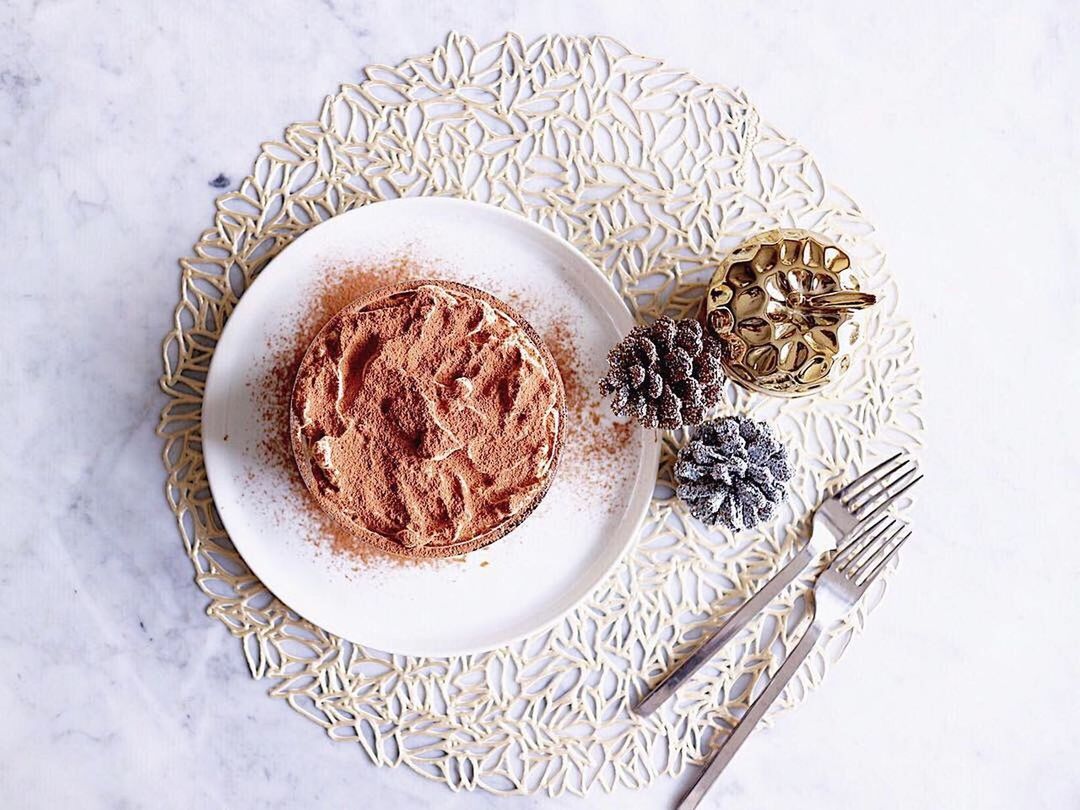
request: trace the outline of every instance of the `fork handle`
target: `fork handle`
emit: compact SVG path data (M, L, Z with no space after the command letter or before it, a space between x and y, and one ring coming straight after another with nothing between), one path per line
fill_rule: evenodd
M697 781L679 804L677 810L692 810L696 808L769 708L781 694L817 642L822 632L822 627L813 619L803 637L775 675L768 683L762 692L753 702L727 738L723 742Z
M642 698L634 708L634 713L643 717L649 715L670 698L676 690L688 680L763 610L777 595L803 572L813 559L813 554L807 544L755 594L736 610L712 636L708 638L688 657Z

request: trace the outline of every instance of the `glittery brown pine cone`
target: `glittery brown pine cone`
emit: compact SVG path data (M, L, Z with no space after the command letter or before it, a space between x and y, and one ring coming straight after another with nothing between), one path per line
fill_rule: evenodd
M675 320L663 317L650 326L637 326L609 352L609 371L599 382L602 395L611 397L611 406L616 415L636 418L644 427L672 429L703 422L707 409L719 403L723 393L723 378L720 343L704 333L699 322L693 319Z

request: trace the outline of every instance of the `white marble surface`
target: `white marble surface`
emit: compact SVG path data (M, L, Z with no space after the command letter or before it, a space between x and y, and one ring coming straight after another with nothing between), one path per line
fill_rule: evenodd
M452 792L407 772L374 769L354 747L334 744L248 677L237 642L206 616L164 497L157 437L159 348L177 293L177 260L211 219L214 177L242 178L258 148L289 122L315 115L322 96L365 65L429 51L453 28L485 41L505 31L607 33L710 78L744 87L768 118L807 142L834 179L852 190L880 226L920 335L929 428L926 483L917 509L917 535L886 602L819 692L749 742L717 789L712 806L730 808L1063 808L1080 806L1080 650L1075 643L1080 547L1068 507L1080 487L1076 349L1080 144L1076 99L1080 14L1072 2L1003 3L811 4L414 2L130 3L13 1L0 10L0 236L4 244L0 333L0 541L0 660L0 794L6 807L414 807L666 807L684 786L675 780L610 797L505 799Z

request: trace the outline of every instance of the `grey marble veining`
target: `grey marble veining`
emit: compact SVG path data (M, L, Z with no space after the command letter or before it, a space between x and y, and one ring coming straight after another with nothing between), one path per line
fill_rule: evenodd
M1080 132L1076 104L1078 13L1069 2L874 5L847 1L818 7L636 3L384 2L139 4L16 0L0 10L0 295L0 459L0 661L0 793L9 807L416 807L664 807L687 781L667 780L646 791L553 800L458 794L406 772L374 769L353 746L335 744L249 677L238 643L206 615L164 497L158 438L160 347L179 290L176 262L211 220L213 197L245 176L261 142L318 111L322 97L365 65L429 51L453 28L485 41L506 31L611 33L637 49L746 90L769 119L800 137L878 222L920 338L930 442L914 540L886 601L821 689L747 745L717 788L714 806L736 808L1072 807L1080 805L1080 728L1074 684L1080 672L1075 636L1080 552L1069 506L1080 484L1080 438L1073 414L1078 387L1070 332L1080 316L1076 274Z

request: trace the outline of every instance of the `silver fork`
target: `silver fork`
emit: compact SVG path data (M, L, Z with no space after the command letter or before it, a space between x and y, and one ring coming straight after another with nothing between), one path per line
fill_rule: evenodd
M810 539L781 570L772 577L763 588L732 613L721 627L652 689L639 700L633 711L640 716L647 716L670 698L674 692L705 664L817 558L826 552L835 549L849 533L877 517L922 478L915 461L901 452L879 464L824 500L814 514Z
M882 517L870 527L856 532L856 537L841 549L816 581L809 600L810 622L802 638L776 674L753 702L679 805L677 810L694 810L772 704L782 692L829 625L845 616L882 572L911 534L904 522L888 517Z

